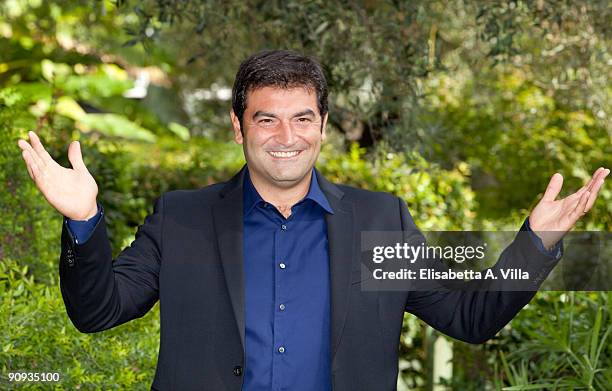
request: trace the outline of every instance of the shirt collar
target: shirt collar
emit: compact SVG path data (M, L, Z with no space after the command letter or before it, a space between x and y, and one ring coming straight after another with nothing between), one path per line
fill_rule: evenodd
M249 171L247 166L244 178L243 191L243 210L245 215L249 213L255 205L261 202L265 202L255 188L251 181ZM313 167L309 190L304 199L309 199L315 202L327 212L331 214L334 213L326 197L322 191L318 183L316 171Z

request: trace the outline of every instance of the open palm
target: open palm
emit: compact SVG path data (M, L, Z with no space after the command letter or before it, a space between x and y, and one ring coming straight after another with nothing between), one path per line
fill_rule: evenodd
M22 155L31 178L48 202L63 215L74 220L86 220L96 214L97 208L96 199L98 192L98 187L95 180L87 169L83 161L79 143L75 141L69 145L68 154L72 169L63 167L53 160L42 144L35 132L29 132L30 143L21 139L17 142L22 151Z
M588 183L576 192L560 200L556 199L561 190L563 183L563 178L561 174L556 173L552 176L545 193L543 197L530 214L529 221L531 228L542 240L545 247L550 248L556 243L574 226L576 222L590 210L594 204L605 179L611 170L601 167L596 170Z

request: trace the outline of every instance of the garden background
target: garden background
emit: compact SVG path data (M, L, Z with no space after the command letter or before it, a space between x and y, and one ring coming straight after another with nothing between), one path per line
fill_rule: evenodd
M153 379L159 341L159 304L143 318L98 334L80 334L68 320L60 293L58 269L62 217L46 203L28 176L16 141L35 129L54 158L68 168L67 147L70 140L80 139L86 165L97 181L115 256L131 242L158 195L173 189L196 188L227 179L243 164L242 149L233 143L229 118L231 87L238 64L258 49L290 48L315 56L323 63L330 87L329 137L317 166L332 181L401 195L421 230L517 230L545 189L551 175L557 171L565 176L563 196L583 185L598 166L612 167L610 52L612 5L607 1L565 1L531 0L502 2L462 1L321 0L309 1L168 0L162 1L80 1L6 0L0 3L0 389L148 389ZM542 292L495 338L482 345L470 345L447 338L407 313L400 345L400 390L573 389L605 390L612 382L612 292ZM612 190L608 182L601 191L597 204L575 229L611 231L612 223ZM60 372L62 381L53 385L8 383L9 371Z

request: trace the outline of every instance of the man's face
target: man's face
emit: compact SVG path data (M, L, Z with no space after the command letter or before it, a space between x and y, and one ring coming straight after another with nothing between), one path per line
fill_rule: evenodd
M315 163L320 151L321 144L325 137L325 127L327 115L322 119L318 109L316 92L300 87L287 89L272 87L264 87L248 92L246 108L243 117L244 135L240 130L240 124L237 117L231 113L236 142L243 145L246 161L252 176L275 187L289 188L299 183L307 177Z

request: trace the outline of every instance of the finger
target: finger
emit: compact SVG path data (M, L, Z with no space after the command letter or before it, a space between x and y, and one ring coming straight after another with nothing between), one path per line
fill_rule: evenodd
M572 220L576 220L586 213L585 209L590 195L591 193L587 190L580 198L580 199L573 211L570 213Z
M605 174L605 171L603 167L599 167L593 174L590 180L587 185L587 189L592 192L592 189L595 183L599 180L601 176Z
M30 164L28 161L29 157L27 157L28 153L25 149L23 152L22 150L22 156L24 160L28 173L32 180L35 181L35 178L31 168L30 169Z
M604 169L601 175L601 178L599 179L605 180L605 179L610 173L610 169L606 169L608 168Z
M577 202L585 191L589 191L593 194L593 186L597 183L599 179L602 179L606 177L610 171L610 170L599 167L593 174L591 178L588 183L583 186L576 192L566 197L567 200L571 202Z
M72 166L75 170L87 170L83 160L79 141L73 141L69 146L68 153L68 157L70 162Z
M579 190L572 194L564 198L571 202L577 202L584 192L587 191L588 187L588 185L583 185Z
M585 213L589 211L593 206L597 198L599 191L603 185L604 181L603 179L600 179L594 187L586 204L585 209Z
M31 176L34 181L38 181L41 177L41 171L36 160L33 156L34 152L31 151L31 150L27 150L22 152L23 157L26 162L28 170Z
M36 162L40 170L42 170L44 166L43 162L42 161L34 149L31 144L25 141L21 142L23 140L19 140L18 145L24 150L28 151L32 159L32 160Z
M559 173L555 173L550 180L544 195L543 198L544 201L554 201L558 195L562 187L563 181L563 176Z
M43 165L47 165L53 160L42 144L38 136L32 131L28 132L28 134L30 137L31 144L34 150L38 156Z
M597 182L594 186L586 206L586 212L588 212L593 206L597 198L599 192L605 181L605 178L609 175L610 171L609 169L605 169L600 173L599 177L600 177Z
M18 145L23 152L29 148L31 148L30 144L26 141L22 139L19 139L18 141Z

